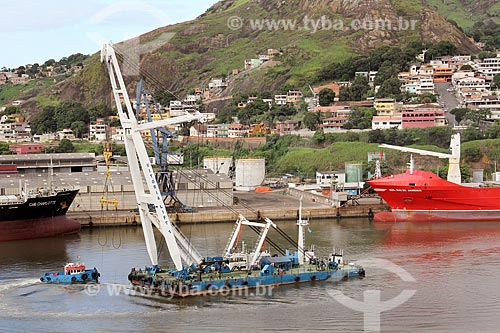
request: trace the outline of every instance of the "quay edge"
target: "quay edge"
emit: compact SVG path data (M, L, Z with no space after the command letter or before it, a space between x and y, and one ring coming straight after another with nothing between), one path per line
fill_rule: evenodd
M106 226L110 227L117 226L135 226L140 224L140 219L138 214L128 211L106 211L102 214L100 211L80 212L69 212L67 216L73 219L79 221L82 227ZM337 218L341 219L352 218L371 218L375 213L389 211L388 205L379 203L375 204L362 204L355 206L349 206L337 208L307 208L303 211L304 217L314 219L328 219ZM201 208L196 212L169 214L170 219L174 222L178 224L211 223L233 223L238 218L238 214L241 213L253 219L257 217L247 211L239 210L235 212L229 211L223 207L217 208ZM297 209L267 209L257 210L257 214L267 217L273 220L295 220L297 217Z

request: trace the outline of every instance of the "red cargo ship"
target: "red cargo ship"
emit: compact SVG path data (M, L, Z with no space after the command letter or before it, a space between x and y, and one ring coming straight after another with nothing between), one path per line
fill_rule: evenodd
M424 221L489 221L500 220L500 187L471 187L451 182L443 179L431 172L409 169L403 174L385 177L368 181L369 185L384 199L391 208L392 212L383 212L375 215L374 220L379 222Z

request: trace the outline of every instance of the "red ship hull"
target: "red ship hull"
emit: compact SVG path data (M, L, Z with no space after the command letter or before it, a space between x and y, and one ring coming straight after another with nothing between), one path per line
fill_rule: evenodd
M58 216L24 220L6 221L0 223L0 242L7 241L41 238L76 233L80 231L80 222L70 219L64 215L61 216Z
M448 221L500 221L500 187L470 187L453 183L440 178L434 173L416 170L411 174L408 169L405 174L396 175L368 181L370 185L387 203L391 208L391 212L378 213L374 217L374 221L381 222L400 222L404 221L419 222Z

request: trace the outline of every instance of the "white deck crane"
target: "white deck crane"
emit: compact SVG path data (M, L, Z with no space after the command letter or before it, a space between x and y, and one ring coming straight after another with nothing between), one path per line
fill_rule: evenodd
M385 144L382 144L378 147L384 148L388 148L397 150L405 152L416 153L421 155L434 156L440 158L449 158L449 167L448 171L447 180L454 183L459 184L461 183L461 175L459 163L460 163L460 134L456 133L451 136L451 140L450 145L451 154L447 154L436 152L428 151L412 148L403 147ZM414 165L413 158L411 158L410 165L410 173L413 173L414 169Z
M160 189L158 185L141 135L141 131L164 126L197 120L204 121L204 116L198 112L194 114L187 113L181 116L143 124L138 124L125 85L113 46L110 41L103 45L101 52L101 61L106 64L120 121L124 131L124 141L130 170L144 234L147 250L153 265L158 265L158 251L153 231L153 225L158 228L165 239L169 252L177 270L183 270L183 262L188 266L202 262L202 257L191 245L189 241L169 219L162 197ZM144 186L142 178L143 176L147 185L147 192ZM125 105L126 111L123 110L122 101ZM154 211L150 207L154 206Z

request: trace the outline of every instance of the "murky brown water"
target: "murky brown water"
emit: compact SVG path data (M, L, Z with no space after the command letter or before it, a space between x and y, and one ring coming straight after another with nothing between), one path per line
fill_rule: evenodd
M381 313L380 321L382 331L497 331L500 326L500 223L397 224L392 227L375 225L363 220L343 222L318 220L311 222L311 233L307 233L306 243L314 243L318 254L328 254L334 246L344 248L346 257L363 261L368 275L363 279L353 279L342 283L324 282L274 289L271 295L214 297L196 298L182 301L135 294L128 284L127 275L131 267L141 267L148 263L141 228L102 229L84 230L77 236L5 243L0 243L0 332L143 332L172 331L176 332L203 331L231 332L278 331L362 331L365 324L362 312L348 308L337 301L334 291L340 291L342 295L361 301L369 292L380 291L381 301L390 301L402 292L416 290L415 294L401 305ZM78 255L89 266L96 266L102 274L100 290L91 297L82 286L58 286L39 284L38 277L46 271L59 270L68 261L74 261ZM184 232L205 256L221 253L232 229L232 224L202 224L182 227ZM294 222L279 222L293 236L296 231ZM168 265L166 246L162 246L162 265ZM251 233L246 242L250 245L255 238ZM372 267L374 262L381 266Z

